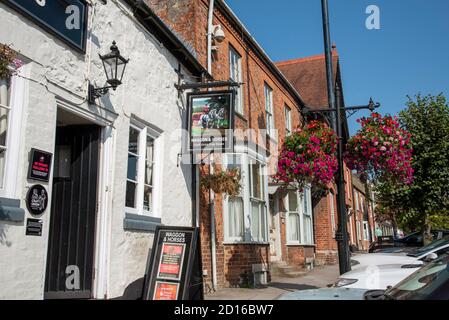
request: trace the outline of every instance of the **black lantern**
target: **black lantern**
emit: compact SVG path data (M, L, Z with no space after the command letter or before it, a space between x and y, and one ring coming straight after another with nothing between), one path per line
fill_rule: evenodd
M88 99L90 103L94 103L96 99L107 93L111 88L115 91L118 86L122 84L122 80L126 66L129 60L120 55L120 52L117 46L114 40L110 48L111 52L107 54L99 56L102 61L104 69L106 74L108 86L100 88L95 88L89 83L89 95Z

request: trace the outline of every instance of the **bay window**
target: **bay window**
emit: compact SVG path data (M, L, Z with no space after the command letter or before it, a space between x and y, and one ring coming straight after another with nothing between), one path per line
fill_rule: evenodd
M129 131L128 154L127 179L126 184L126 206L129 212L154 216L155 215L153 198L154 192L154 171L155 163L154 159L155 141L156 137L150 135L148 128L145 127L141 128L131 124Z
M268 242L267 200L267 185L268 183L265 165L251 158L246 154L228 154L224 156L225 165L227 169L238 168L241 173L241 183L242 187L239 195L232 197L227 196L224 203L224 207L225 241L230 242Z

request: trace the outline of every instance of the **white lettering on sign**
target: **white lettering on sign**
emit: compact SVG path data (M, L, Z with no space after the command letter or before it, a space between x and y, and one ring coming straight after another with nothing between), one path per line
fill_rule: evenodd
M46 4L46 0L35 0L38 5L42 7L44 7Z
M185 233L179 232L167 232L164 237L163 242L181 243L185 243L186 241L185 237Z

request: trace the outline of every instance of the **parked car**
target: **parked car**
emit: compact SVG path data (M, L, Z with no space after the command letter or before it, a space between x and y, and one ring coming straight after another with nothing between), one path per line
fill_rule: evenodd
M449 300L449 255L443 255L442 257L424 266L412 274L396 285L386 290L373 290L349 288L335 288L337 287L297 291L281 295L277 300Z
M424 261L432 258L434 253L437 257L449 250L449 234L443 238L435 241L426 246L414 250L410 252L400 251L402 252L388 253L376 253L360 254L356 255L351 258L351 266L353 270L370 266L389 265L422 265Z
M414 232L404 237L395 239L393 236L382 236L380 237L370 245L368 252L372 253L379 252L394 250L396 250L391 248L402 247L423 247L423 236L422 232ZM432 230L431 232L434 240L438 240L444 237L449 235L449 230Z

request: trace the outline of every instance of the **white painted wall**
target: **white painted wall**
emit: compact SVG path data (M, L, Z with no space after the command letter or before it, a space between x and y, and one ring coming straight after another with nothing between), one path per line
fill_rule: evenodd
M182 103L174 86L178 78L174 70L178 64L175 58L117 5L118 1L111 1L105 6L96 1L96 8L92 28L92 57L90 79L99 87L105 82L105 76L97 53L107 53L113 40L117 41L122 54L130 59L124 78L124 84L102 99L103 106L118 114L113 124L111 140L111 154L108 185L109 200L106 204L108 237L105 242L107 276L97 297L102 299L105 293L108 298L121 296L127 285L143 276L148 252L153 236L149 233L124 231L125 201L129 116L133 114L162 130L162 172L161 195L158 205L163 224L186 226L191 225L190 170L188 166L177 166L177 154L181 151ZM24 201L28 187L37 182L27 181L28 153L32 147L54 152L55 127L58 96L72 103L72 107L91 112L95 115L106 114L107 118L114 119L113 114L89 107L83 100L86 86L85 77L88 67L89 56L76 53L65 44L10 8L0 3L0 43L10 44L28 60L26 66L31 80L24 80L27 95L23 100L23 115L16 189L10 197L21 199L21 207L26 208ZM44 226L43 237L25 236L25 224L13 224L0 221L2 235L0 239L0 299L43 299L50 207L42 217ZM51 197L51 185L44 183ZM32 217L27 213L25 219Z

